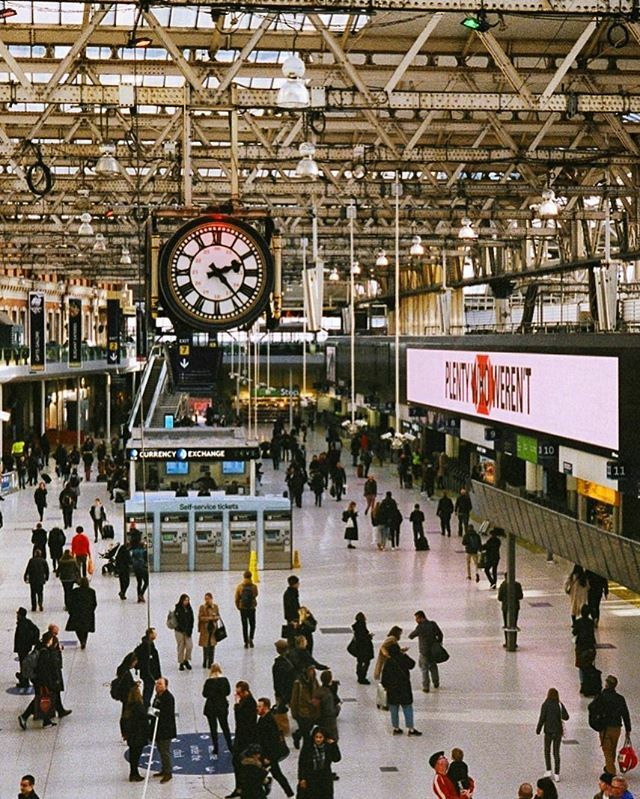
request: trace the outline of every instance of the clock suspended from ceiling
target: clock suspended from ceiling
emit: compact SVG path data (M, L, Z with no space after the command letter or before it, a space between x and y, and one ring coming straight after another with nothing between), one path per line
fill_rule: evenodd
M209 331L228 330L249 325L265 310L274 288L274 266L272 254L264 238L252 227L240 219L219 214L195 218L182 226L163 244L158 261L158 282L162 304L166 313L172 320L193 330Z

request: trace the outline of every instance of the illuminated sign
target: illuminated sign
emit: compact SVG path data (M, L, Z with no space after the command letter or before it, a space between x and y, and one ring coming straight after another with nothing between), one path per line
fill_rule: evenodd
M259 447L228 447L206 448L132 448L127 449L126 453L129 460L134 461L142 460L153 461L217 461L221 460L236 461L245 461L261 458Z
M529 354L505 352L478 352L455 350L407 349L407 400L411 402L476 417L488 423L499 422L617 451L619 444L618 399L619 395L618 358L548 354Z

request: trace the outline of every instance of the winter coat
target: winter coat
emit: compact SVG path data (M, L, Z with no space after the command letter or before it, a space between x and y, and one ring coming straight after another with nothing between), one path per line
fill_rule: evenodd
M205 604L200 606L198 613L198 627L199 637L198 646L205 647L216 646L216 640L214 636L214 632L220 617L218 604L213 603L210 607Z
M562 721L568 721L569 715L564 705L560 702L550 699L546 699L541 706L539 719L536 729L536 734L540 734L543 729L545 734L555 738L560 738L562 735Z
M195 620L192 606L190 604L186 606L179 602L176 605L174 610L176 615L177 623L175 630L184 634L190 637L192 634Z
M345 510L342 515L342 519L346 526L345 525L344 539L350 541L358 541L358 532L357 511L353 511Z
M49 552L52 559L60 560L66 541L66 536L61 528L57 527L53 527L49 532L48 541Z
M352 626L356 650L356 658L360 661L371 661L374 656L374 652L372 638L372 634L367 630L366 622L358 620Z
M251 608L247 609L255 609L257 606L258 586L254 584L250 578L245 578L236 586L234 600L235 605L238 610L248 608L241 608L241 605L243 590L246 586L250 586L253 597Z
M488 540L481 546L481 550L485 552L485 562L486 566L494 566L498 564L500 559L500 547L501 543L499 538L496 536L490 536Z
M68 601L69 607L68 606L69 617L66 625L65 630L70 631L75 631L79 633L95 632L95 610L97 606L96 592L93 588L79 586L72 591Z
M147 710L143 704L139 702L127 702L122 718L122 731L128 743L131 748L143 747L149 742L150 738L149 732L150 730L149 718Z
M296 677L296 671L294 666L286 655L279 655L274 660L272 667L272 674L274 690L274 695L279 703L289 704L294 681Z
M374 668L373 676L375 680L379 680L388 657L387 649L391 644L398 643L398 639L393 636L389 636L385 638L380 647Z
M283 601L284 617L287 622L298 621L298 612L300 607L299 598L299 592L297 588L290 586L288 586L283 595Z
M277 762L283 756L284 752L282 737L272 710L262 716L258 716L256 731L257 742L261 747L263 756L271 762Z
M298 678L294 683L291 698L291 712L293 717L297 719L300 718L312 721L317 721L319 714L319 703L314 701L319 686L317 680L311 682L305 679Z
M258 763L256 759L252 757L243 757L240 761L240 767L238 771L238 783L243 799L265 799L267 795L265 787L265 783L268 773L264 767Z
M34 491L34 501L37 508L42 508L47 507L47 490L39 487Z
M156 694L153 703L153 707L159 710L158 724L156 736L158 740L170 740L177 737L177 730L175 716L175 699L168 689L161 694Z
M314 754L315 745L312 738L306 738L303 744L298 763L298 779L306 782L307 788L304 799L333 799L334 783L331 764L341 760L341 754L337 744L325 742L323 765L319 767L319 760Z
M14 635L14 646L13 651L22 657L29 653L34 646L38 643L40 636L38 627L29 619L25 615L18 618Z
M73 558L66 559L62 558L58 564L57 574L61 582L70 582L75 583L79 581L81 576L80 570L77 561Z
M233 745L233 755L242 753L249 745L256 742L257 708L257 704L253 696L250 694L234 705L235 725L235 733Z
M214 678L210 677L205 681L202 692L202 695L206 700L203 711L205 716L225 716L228 714L229 706L228 698L230 694L231 690L229 682L227 678L223 676Z
M49 570L47 562L43 557L31 557L28 562L24 574L24 581L34 585L44 585L47 581L49 577Z
M576 575L570 575L565 582L565 591L569 596L571 609L570 611L572 616L579 616L583 605L588 604L589 582L585 579L585 585L582 585Z
M412 704L413 700L410 675L410 671L415 665L415 661L405 653L401 652L388 658L382 671L381 682L387 692L387 700L390 705L407 705Z
M143 681L148 681L158 679L162 674L160 663L159 654L154 642L145 636L134 650L138 661L138 670Z
M337 718L339 714L339 707L336 705L335 696L330 686L322 686L316 690L314 698L319 705L319 715L317 721L318 726L325 730L328 737L338 741L338 735Z

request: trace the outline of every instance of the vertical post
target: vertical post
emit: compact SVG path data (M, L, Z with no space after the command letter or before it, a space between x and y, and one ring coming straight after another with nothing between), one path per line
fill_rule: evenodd
M41 384L40 407L40 435L43 435L46 431L46 420L45 416L46 412L46 380L42 380Z
M516 537L511 533L507 533L507 613L505 635L506 650L511 652L517 649L516 607L515 580L516 582Z
M303 325L302 358L303 373L302 384L302 394L306 397L307 369L306 336L307 332L307 321L308 307L303 307ZM308 242L307 238L303 237L301 240L302 252L302 272L303 278L306 274L306 258ZM312 300L307 291L306 297L307 301L306 305L309 306Z
M266 370L266 380L267 388L270 388L271 384L270 379L270 337L271 339L270 333L267 333L267 347Z
M292 371L293 370L289 369L289 430L293 425L293 392Z
M106 423L105 427L106 445L110 448L111 436L111 374L107 372L105 376Z
M258 439L258 397L257 397L259 378L259 350L260 346L259 335L259 326L256 324L256 336L254 342L254 380L253 385L255 394L254 399L254 428L256 441Z
M184 89L183 123L182 130L183 181L184 206L189 207L192 205L192 177L191 154L191 121L189 108L190 102L190 91L188 83L186 83Z
M76 419L77 425L76 438L76 442L79 450L81 446L81 382L80 377L76 377Z
M250 479L249 492L251 496L256 496L256 464L255 460L249 460L249 477Z
M3 453L4 439L4 421L0 418L0 464ZM3 385L4 384L0 383L0 411L3 411ZM1 473L1 467L0 470Z
M237 91L236 84L232 83L230 88L232 109L229 112L230 142L230 179L231 199L232 203L238 200L239 196L238 143L238 114L236 106L237 98Z
M347 208L347 217L349 221L349 233L350 255L349 270L350 268L350 280L349 284L350 290L349 315L350 323L350 371L351 393L351 413L350 415L352 426L355 422L355 410L356 406L355 395L355 303L354 249L354 222L356 215L356 207L352 200L351 203Z
M400 199L401 189L399 181L399 175L396 171L394 186L393 186L395 198L395 258L394 281L394 354L395 376L395 425L397 430L399 430L400 424L400 354L399 350L400 344L400 223L399 219L400 213Z

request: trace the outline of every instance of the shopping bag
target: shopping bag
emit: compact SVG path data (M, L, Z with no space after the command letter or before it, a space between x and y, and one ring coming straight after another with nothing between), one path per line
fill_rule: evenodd
M630 737L627 733L624 744L618 754L618 766L621 773L625 773L635 768L638 764L638 757L635 750L632 745Z

